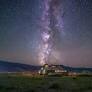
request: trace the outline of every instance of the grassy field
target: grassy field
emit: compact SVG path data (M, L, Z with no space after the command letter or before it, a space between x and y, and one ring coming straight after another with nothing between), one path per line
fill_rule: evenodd
M0 92L92 92L92 77L75 77L77 78L69 77L45 77L35 78L24 76L26 77L22 76L12 76L4 74L5 75L1 74L0 77Z

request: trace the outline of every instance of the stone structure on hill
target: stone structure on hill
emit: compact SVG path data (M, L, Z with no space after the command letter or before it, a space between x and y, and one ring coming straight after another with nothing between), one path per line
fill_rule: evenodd
M62 67L58 65L50 65L47 64L43 65L39 71L39 74L42 75L67 75L67 71Z

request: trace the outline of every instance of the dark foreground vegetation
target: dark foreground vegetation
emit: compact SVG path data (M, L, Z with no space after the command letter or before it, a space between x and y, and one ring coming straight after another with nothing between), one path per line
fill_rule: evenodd
M77 77L38 77L36 78L28 76L13 76L5 74L0 74L0 92L92 92L92 77L83 77L85 76Z

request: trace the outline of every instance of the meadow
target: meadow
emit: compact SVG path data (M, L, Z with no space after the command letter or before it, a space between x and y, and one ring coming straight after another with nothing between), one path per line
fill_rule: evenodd
M61 77L37 77L23 76L19 75L21 76L12 76L9 74L10 75L6 74L0 74L0 92L92 92L92 77L70 77L66 76L65 78L65 76Z

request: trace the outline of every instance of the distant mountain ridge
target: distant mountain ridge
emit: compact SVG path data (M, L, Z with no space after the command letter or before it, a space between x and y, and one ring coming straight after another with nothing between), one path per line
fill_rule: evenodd
M0 72L16 72L29 71L36 71L40 70L41 66L37 66L24 64L16 63L6 62L8 61L2 61L1 59L0 64ZM68 71L74 72L78 72L87 71L92 72L92 68L81 68L81 67L79 68L75 68L67 66L61 65L56 65L59 66Z
M29 71L35 71L40 69L41 67L42 66L37 66L29 65L25 64L15 63L4 61L0 61L0 72L16 72Z
M72 72L84 72L82 71L88 72L92 72L92 68L79 67L72 67L61 65L60 66L62 67L66 70Z

